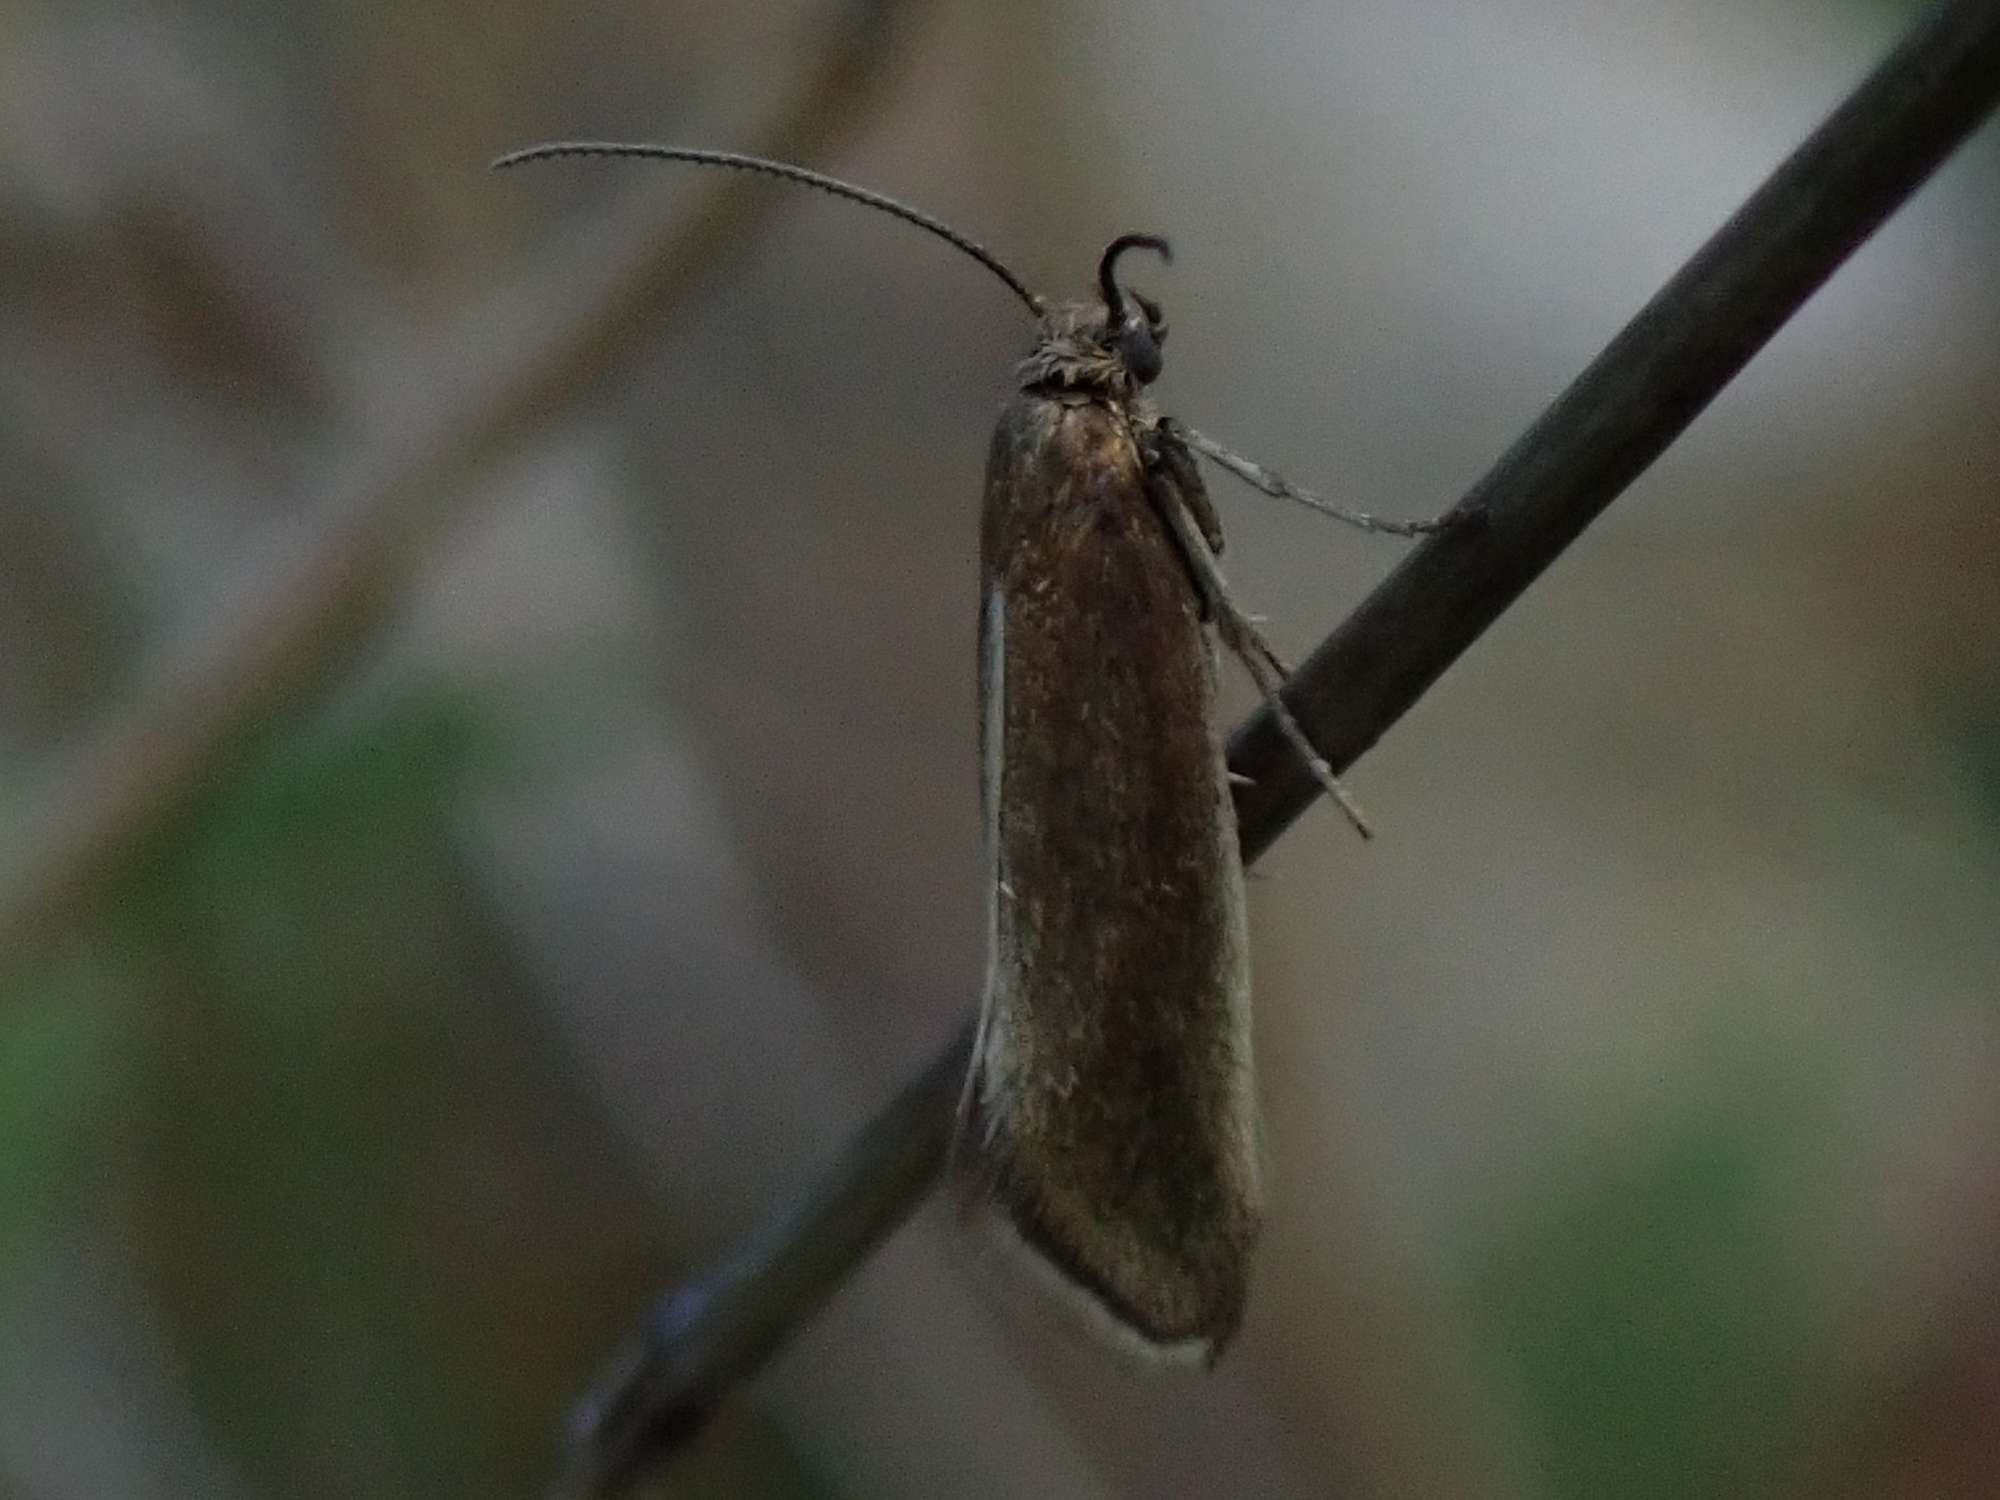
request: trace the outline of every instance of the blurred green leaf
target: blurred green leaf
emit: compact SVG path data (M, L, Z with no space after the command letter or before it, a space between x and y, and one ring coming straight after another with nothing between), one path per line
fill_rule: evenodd
M114 1037L99 977L82 964L57 961L0 989L0 1269L19 1239L83 1186L81 1180L104 1132L99 1124L116 1075Z
M439 1092L428 1070L449 1067L463 917L453 878L448 811L480 741L476 717L458 702L410 701L336 736L288 739L205 805L134 871L111 926L155 974L137 1119L142 1185L132 1206L138 1244L167 1317L180 1324L189 1371L229 1445L272 1481L296 1492L413 1493L412 1458L452 1448L468 1428L420 1319L407 1205Z
M1760 1110L1711 1109L1682 1095L1677 1110L1593 1180L1559 1184L1474 1276L1472 1294L1555 1495L1640 1500L1753 1496L1782 1490L1783 1467L1808 1408L1823 1391L1830 1351L1816 1344L1779 1222L1796 1123L1765 1118Z
M260 1489L300 1497L478 1497L536 1492L553 1464L560 1413L665 1272L644 1165L602 1106L511 942L462 866L456 824L469 777L538 775L479 702L421 693L316 729L246 744L196 807L136 857L93 925L62 956L7 978L0 1011L0 1259L59 1202L71 1202L118 1243L148 1295L210 1441ZM777 1422L732 1423L672 1485L675 1494L819 1496L834 1493Z

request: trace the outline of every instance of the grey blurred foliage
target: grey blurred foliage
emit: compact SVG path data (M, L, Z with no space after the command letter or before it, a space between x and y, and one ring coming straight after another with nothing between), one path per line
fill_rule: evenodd
M32 934L0 972L0 1495L529 1495L547 1474L564 1406L652 1290L720 1256L960 1020L981 969L972 742L973 518L987 432L1026 330L980 274L900 226L804 196L780 199L546 413L503 425L410 502L438 516L368 543L397 555L246 730L201 764L194 799L131 842L87 910ZM1212 1378L1150 1382L1014 1320L940 1212L920 1214L662 1483L665 1495L1927 1496L2000 1492L1994 975L2000 971L2000 423L2000 143L1990 127L1811 304L1690 434L1355 773L1384 838L1362 850L1329 813L1286 842L1253 892L1263 1101L1276 1197L1245 1339ZM705 211L715 184L633 167L487 177L490 154L547 135L627 135L751 147L853 25L874 16L879 73L812 160L960 222L1052 292L1076 291L1111 233L1170 233L1168 406L1299 479L1374 510L1423 515L1453 497L1903 28L1908 7L1778 3L817 7L742 5L15 7L0 70L0 866L32 887L38 817L89 748L138 703L197 713L218 685L170 664L341 521L317 507L347 467L468 394L442 371L508 371L552 286L585 307L628 203L672 227ZM1219 486L1236 586L1289 649L1316 639L1396 554Z

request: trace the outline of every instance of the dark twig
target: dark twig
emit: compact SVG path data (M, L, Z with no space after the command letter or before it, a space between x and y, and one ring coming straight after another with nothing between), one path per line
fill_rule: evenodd
M626 349L656 335L664 318L785 202L740 180L720 179L690 209L646 185L625 198L594 240L535 281L496 300L496 308L533 310L533 329L482 312L464 326L485 331L506 323L505 343L488 333L409 387L437 394L434 404L422 403L307 510L329 518L309 542L268 572L270 579L155 673L140 698L88 744L45 799L0 899L0 956L55 942L86 913L136 849L189 807L259 735L312 707L391 617L407 585L420 575L449 519L471 501L472 478L591 389L593 379ZM843 12L801 93L758 146L780 156L822 155L853 131L879 96L899 53L888 33L903 0L857 0Z
M829 1173L801 1202L770 1222L730 1261L699 1283L660 1301L645 1324L614 1357L597 1390L579 1403L571 1418L573 1468L555 1494L567 1498L617 1494L652 1461L698 1429L720 1398L779 1348L803 1314L820 1305L870 1250L896 1228L934 1183L945 1157L956 1120L956 1105L970 1060L973 1024L969 1019L951 1043L844 1147L843 1164L866 1163L866 1170Z
M1919 26L1675 276L1449 514L1446 528L1420 545L1305 662L1284 696L1336 772L1362 755L1602 509L1665 448L1868 234L1917 188L2000 98L2000 2L1956 0ZM752 1371L929 1190L942 1167L970 1025L825 1169L805 1205L776 1220L727 1269L671 1296L586 1409L574 1436L581 1494L604 1494L694 1432L725 1389ZM1244 856L1261 855L1316 796L1318 788L1266 708L1239 730L1230 746Z
M1448 529L1424 542L1302 663L1286 694L1294 714L1337 771L1357 760L1606 506L1660 454L1849 254L1903 202L1992 109L2000 92L2000 5L1993 0L1954 0L1917 27L1694 255L1447 515ZM1231 739L1231 765L1254 783L1238 790L1245 856L1255 858L1312 802L1317 790L1268 713L1259 713Z

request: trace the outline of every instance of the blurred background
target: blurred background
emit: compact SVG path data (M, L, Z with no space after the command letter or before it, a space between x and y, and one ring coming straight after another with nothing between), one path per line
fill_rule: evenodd
M1442 511L1897 38L1918 9L1856 0L985 6L901 0L161 6L69 0L10 8L0 80L0 1497L535 1495L568 1403L655 1290L725 1255L955 1030L982 972L972 673L978 492L988 433L1031 330L1004 288L906 226L812 195L679 168L579 163L487 175L492 153L551 136L641 137L791 155L914 201L987 241L1045 292L1082 293L1105 240L1136 228L1172 235L1176 264L1133 269L1172 319L1164 407L1309 486L1391 515ZM1272 1202L1244 1336L1212 1377L1143 1378L1011 1316L937 1204L921 1210L659 1483L664 1496L1927 1496L2000 1494L2000 651L2000 135L1987 128L1842 271L1677 445L1350 775L1383 836L1365 847L1322 805L1252 876L1256 1019ZM1237 594L1292 653L1320 638L1400 553L1215 478Z

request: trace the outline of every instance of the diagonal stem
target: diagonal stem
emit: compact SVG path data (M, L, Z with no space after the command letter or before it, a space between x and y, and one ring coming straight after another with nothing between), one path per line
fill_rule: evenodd
M1448 526L1419 545L1302 664L1285 693L1293 713L1338 772L1359 758L1628 484L1661 453L1857 246L1907 198L2000 100L2000 2L1955 0L1918 25L1663 287L1444 518ZM1317 791L1268 713L1258 713L1231 739L1231 765L1255 782L1237 798L1246 858L1261 854L1312 801Z
M1376 741L1558 555L1676 437L1851 252L1910 195L2000 100L2000 0L1954 0L1924 20L1662 289L1450 512L1447 525L1416 548L1307 660L1286 689L1287 702L1335 771L1344 770ZM606 1495L684 1441L731 1386L753 1372L930 1190L942 1168L971 1022L833 1159L801 1202L776 1216L729 1265L669 1297L578 1415L568 1495ZM1230 750L1242 847L1247 861L1265 852L1314 799L1318 789L1266 708L1235 733Z

